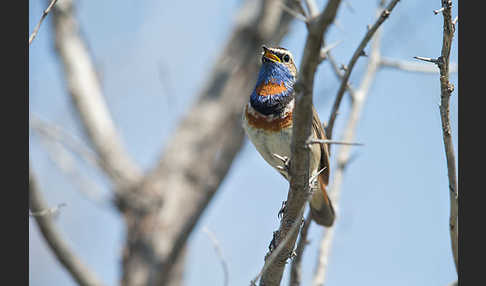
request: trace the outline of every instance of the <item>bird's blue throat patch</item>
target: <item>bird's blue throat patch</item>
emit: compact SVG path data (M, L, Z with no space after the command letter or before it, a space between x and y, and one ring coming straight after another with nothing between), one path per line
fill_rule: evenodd
M255 110L265 115L276 114L280 114L288 103L293 99L293 86L295 82L295 78L284 64L272 62L264 62L261 67L255 88L250 97L250 104Z

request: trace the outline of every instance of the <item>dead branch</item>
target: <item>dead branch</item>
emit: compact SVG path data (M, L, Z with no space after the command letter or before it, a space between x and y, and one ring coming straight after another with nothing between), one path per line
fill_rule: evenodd
M104 169L117 185L124 185L135 182L141 178L141 172L125 149L119 136L103 96L101 86L93 63L85 43L80 34L77 22L73 14L74 9L72 0L63 0L53 7L53 19L55 34L56 51L62 62L69 92L84 129L94 149L103 162Z
M344 75L334 103L332 109L330 117L328 121L328 125L326 129L326 133L329 139L331 139L334 125L339 107L346 89L350 75L358 59L362 54L363 51L367 44L371 39L373 35L378 29L385 20L387 19L399 0L393 0L381 13L381 14L373 25L370 27L354 53L346 67L347 67Z
M307 238L309 228L312 221L310 210L307 213L307 214L300 232L300 234L295 251L295 255L292 261L291 267L290 276L289 286L299 286L301 283L301 278L302 274L301 267L303 255L306 246L309 242Z
M441 97L440 111L443 139L447 164L450 200L450 213L449 222L451 243L455 266L457 273L458 265L458 187L457 182L455 157L449 113L450 113L449 106L450 97L455 87L449 82L450 68L450 53L452 41L455 30L454 22L457 18L453 21L452 18L452 0L441 0L442 7L434 11L435 15L442 11L443 19L443 37L441 54L438 58L414 57L419 60L434 63L439 69L440 75Z
M353 142L357 126L360 119L363 107L367 97L369 89L375 77L376 73L380 66L380 47L381 29L377 29L375 34L372 39L371 51L365 73L358 89L354 93L354 99L352 102L351 110L344 130L343 141ZM351 145L344 145L340 147L336 156L337 166L332 179L333 184L330 189L330 198L333 202L336 213L339 213L339 201L344 171L350 160ZM324 234L320 246L319 255L313 279L313 286L320 286L324 284L326 276L327 267L332 243L334 235L335 227L329 229ZM378 18L382 11L382 7L379 7L377 14Z
M86 265L81 262L79 258L75 255L66 243L52 221L52 217L48 215L34 215L35 220L44 238L58 260L72 276L79 285L88 286L103 285L101 281ZM36 214L49 210L39 190L38 189L39 187L31 166L29 166L29 206L31 213Z
M400 70L412 72L431 73L438 73L439 69L434 66L427 64L421 64L414 62L404 60L388 58L389 57L382 57L380 60L380 65L384 67L394 68ZM457 63L451 63L449 69L449 73L453 73L457 72Z
M457 273L458 267L458 187L456 173L456 168L454 148L452 140L452 135L449 112L449 100L454 88L449 81L449 60L452 41L455 30L455 27L452 22L452 0L441 0L442 5L443 25L443 41L441 55L438 59L437 64L440 70L441 100L440 111L443 135L443 139L447 164L449 185L450 205L450 216L449 221L452 250Z
M293 250L297 238L298 232L289 233L294 223L302 221L303 213L309 192L309 167L310 157L309 150L306 146L306 141L309 137L311 133L312 111L312 94L315 72L319 63L320 53L323 43L324 35L328 28L335 18L341 0L330 0L322 13L317 16L312 18L308 23L308 35L306 41L302 63L299 70L299 78L295 85L295 108L293 114L293 132L291 146L290 187L286 204L286 210L281 221L276 241L277 248L283 246L282 250L277 253L276 259L271 262L261 278L260 285L279 285L282 277L286 262ZM283 245L282 241L288 237L291 237Z
M103 170L103 163L93 151L80 140L65 130L60 126L51 122L45 120L36 115L31 113L29 117L29 124L31 128L43 137L49 140L54 142L58 142L63 145L77 155L86 162L95 168L99 170Z
M348 145L361 146L365 144L361 143L355 142L350 142L334 140L313 139L312 140L308 140L307 143L308 145L313 144L325 144L329 145L331 144L344 145Z
M220 261L223 269L224 277L224 281L223 286L228 286L229 284L229 275L228 264L223 254L222 249L219 242L216 237L215 234L206 227L204 227L203 230L207 235L211 241Z
M40 20L39 21L34 30L31 34L29 38L29 47L30 45L37 35L41 25L44 20L54 5L56 4L57 0L51 0L50 3L46 9L44 10Z

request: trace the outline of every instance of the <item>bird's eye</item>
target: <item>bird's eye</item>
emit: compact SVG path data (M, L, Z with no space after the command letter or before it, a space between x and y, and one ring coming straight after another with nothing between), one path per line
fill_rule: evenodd
M285 54L287 55L284 55L283 60L285 62L289 62L290 60L290 59L289 55Z

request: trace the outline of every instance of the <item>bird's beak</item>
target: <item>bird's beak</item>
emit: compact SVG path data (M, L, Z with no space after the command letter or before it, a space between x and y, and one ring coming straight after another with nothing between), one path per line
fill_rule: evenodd
M280 58L270 51L267 47L264 46L262 47L264 52L263 55L263 57L274 62L281 62Z

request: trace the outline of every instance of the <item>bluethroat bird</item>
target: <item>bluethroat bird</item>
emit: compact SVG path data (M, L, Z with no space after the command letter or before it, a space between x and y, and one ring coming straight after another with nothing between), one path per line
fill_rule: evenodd
M248 137L263 158L289 181L288 168L282 168L283 158L290 158L291 152L291 143L293 122L292 117L294 106L294 91L293 87L296 81L297 71L292 54L286 49L279 47L263 47L262 63L254 90L251 94L249 102L245 105L243 113L243 126ZM335 214L332 204L327 194L326 188L329 180L329 156L327 145L323 144L311 144L310 149L310 178L318 176L310 202L311 216L318 225L330 226L334 223ZM312 139L327 139L316 111L313 105Z

